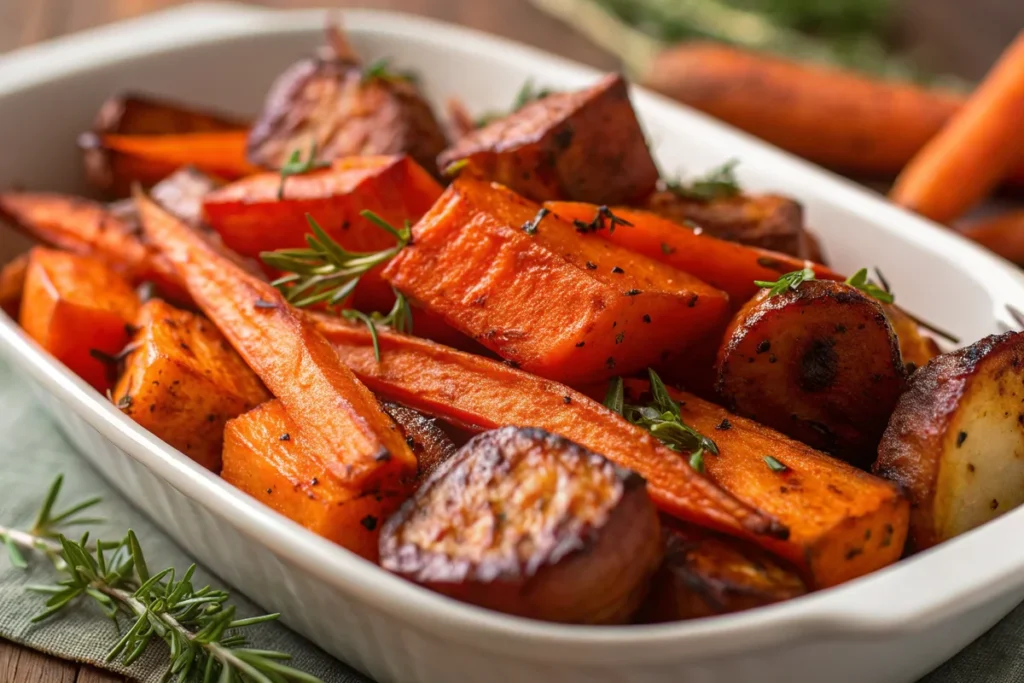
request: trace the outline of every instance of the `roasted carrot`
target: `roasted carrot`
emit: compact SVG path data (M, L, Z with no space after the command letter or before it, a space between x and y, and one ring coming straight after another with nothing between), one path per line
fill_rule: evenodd
M965 105L911 161L899 176L890 194L893 201L940 223L946 223L960 216L990 193L1024 152L1024 61L1024 30L1004 53Z
M610 210L613 214L630 224L617 227L614 231L605 228L594 233L608 241L690 274L727 293L734 308L739 307L759 290L754 280L775 281L782 274L811 267L820 279L843 279L824 266L783 254L723 240L694 231L653 213L641 210L617 207ZM570 220L590 224L600 215L601 208L591 204L568 202L548 202L544 205L557 215Z
M127 281L101 261L64 252L37 247L30 251L19 323L26 332L58 360L101 392L111 387L114 368L105 362L124 348L128 340L128 327L134 320L139 303L138 298Z
M310 449L317 453L326 467L347 484L362 491L374 489L401 490L416 476L416 459L396 427L372 395L339 360L336 352L306 316L290 306L274 287L248 274L215 251L202 237L141 194L136 199L146 236L171 260L197 305L204 311L275 396L281 400Z
M968 223L960 229L962 234L1008 260L1018 264L1024 264L1024 210L1016 210Z
M314 314L318 328L334 346L343 362L377 394L476 433L507 425L535 426L565 437L645 477L650 495L660 509L673 516L728 533L756 539L763 535L785 535L784 528L754 509L740 504L691 469L684 459L663 447L646 431L623 420L597 402L572 389L482 357L461 352L430 342L380 329L381 363L376 361L370 335L366 328L340 319Z
M896 485L859 470L759 424L730 414L723 408L686 393L669 390L679 405L684 422L715 441L720 453L703 458L708 477L736 497L780 520L790 530L787 539L762 538L759 544L794 564L816 589L829 587L871 572L900 559L909 524L909 504ZM627 400L635 400L649 389L646 381L626 380Z
M22 254L4 265L0 272L0 309L13 318L17 319L20 307L29 258L27 254Z
M568 383L594 380L641 369L672 352L683 350L706 332L724 324L729 311L727 296L697 279L590 234L581 234L569 223L499 185L459 177L413 229L413 240L385 269L384 278L415 301L508 360L533 373Z

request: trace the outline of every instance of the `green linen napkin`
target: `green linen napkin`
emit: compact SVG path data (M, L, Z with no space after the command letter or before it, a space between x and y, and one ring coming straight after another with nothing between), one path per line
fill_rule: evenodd
M120 538L129 527L136 531L151 569L174 566L179 575L192 563L187 554L120 496L71 448L40 407L28 399L28 389L0 360L0 524L24 529L30 527L56 473L65 474L58 508L98 495L104 496L96 514L108 520L91 528L102 538ZM0 637L59 657L88 663L117 672L146 683L159 681L168 665L168 651L162 643L153 644L145 656L128 668L103 661L107 652L119 637L115 627L89 600L37 625L30 624L31 618L42 610L45 597L25 591L27 585L53 583L55 576L49 562L25 552L29 570L14 568L0 545ZM290 664L329 683L369 683L368 679L279 624L269 623L247 628L253 647L284 651L294 656ZM239 617L266 613L234 592L232 602L237 605ZM193 584L225 587L217 577L199 570Z
M119 537L129 527L137 531L151 567L174 566L180 573L192 562L185 553L110 487L66 442L39 406L27 399L27 387L13 377L7 365L0 361L0 490L0 523L21 528L29 527L55 474L65 474L61 499L66 505L98 494L105 498L99 512L109 521L95 527L101 538ZM116 640L115 626L92 604L82 604L53 619L33 626L29 620L42 609L43 597L25 592L25 585L51 582L54 574L46 561L34 560L28 570L14 569L0 551L0 636L46 653L110 669L147 683L158 681L167 666L167 651L161 643L156 645L129 669L103 662L106 652ZM920 683L1024 682L1024 652L1021 635L1024 630L1024 604L973 644L923 679ZM293 665L330 683L370 683L368 679L277 623L251 627L253 646L292 653ZM251 616L263 612L234 593L240 616ZM224 585L208 572L198 571L195 585Z

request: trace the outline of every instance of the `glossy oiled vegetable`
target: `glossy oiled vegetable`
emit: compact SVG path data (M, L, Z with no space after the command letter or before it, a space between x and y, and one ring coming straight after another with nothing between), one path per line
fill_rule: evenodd
M382 410L374 397L342 363L330 345L301 312L291 307L272 286L249 275L212 249L200 236L140 194L136 199L146 235L173 263L195 301L284 406L304 440L330 471L355 490L403 491L416 472L416 459L388 416Z
M760 290L755 280L774 281L782 274L811 267L819 278L842 279L825 267L780 253L727 241L703 232L697 232L648 211L617 207L611 210L614 215L631 224L617 226L614 230L600 229L594 233L604 239L690 274L727 293L733 306L737 308ZM571 202L548 202L544 205L557 215L571 221L591 223L599 216L600 207L591 204Z
M1024 336L1016 332L991 336L965 348L938 357L912 375L907 388L896 407L880 445L874 471L898 483L907 491L912 503L910 544L915 551L924 549L974 528L1024 503Z
M893 329L897 336L903 363L909 373L924 365L933 358L942 353L936 341L925 333L917 322L907 313L895 305L882 305Z
M798 597L808 592L805 583L794 570L762 549L734 538L718 535L693 526L670 525L663 529L665 549L662 565L651 581L651 589L639 617L646 622L667 622L711 616L746 610Z
M25 277L20 322L26 333L57 359L101 392L105 391L111 386L114 368L100 359L118 354L128 341L128 326L134 321L139 302L134 290L120 275L98 260L37 247L31 251Z
M660 524L640 477L565 439L534 428L508 427L476 436L426 482L386 524L380 537L382 567L459 600L508 613L547 621L590 624L626 624L641 603L661 555Z
M641 201L654 191L658 178L658 172L631 104L625 82L618 74L604 77L590 88L576 92L556 93L526 105L517 111L461 138L438 158L438 164L443 171L453 173L461 166L461 173L499 182L534 201L569 200L609 204L627 204Z
M775 296L767 288L736 314L727 332L717 360L717 389L727 408L864 468L874 460L875 450L905 383L905 371L896 335L879 301L844 283L828 281L809 281Z
M177 309L158 298L144 304L133 324L136 330L131 342L133 350L124 358L124 370L113 392L112 400L139 424L211 471L219 471L225 422L269 400L269 395L258 378L230 346L212 323L200 315Z
M708 477L737 498L779 520L789 531L787 538L756 537L755 541L762 547L792 563L814 589L830 587L871 572L899 560L907 533L909 506L898 487L789 438L758 423L734 415L720 407L690 394L669 390L680 406L682 421L715 441L719 455L705 455L703 462ZM646 381L626 381L627 401L635 401L647 391Z
M430 418L412 409L397 403L383 402L383 408L394 421L405 437L417 460L417 482L421 483L430 477L434 471L450 458L457 451L454 442L438 424L434 418Z
M597 402L563 385L522 372L502 363L415 338L380 329L381 362L376 362L369 332L364 327L326 316L316 316L318 328L331 342L344 363L377 394L476 432L512 424L535 426L571 440L606 457L621 466L637 472L646 479L650 496L663 512L702 525L749 537L786 534L786 529L772 519L741 503L693 471L682 457L666 449L646 431L623 420Z
M29 258L27 254L22 254L4 265L0 272L0 309L13 318L17 319L20 309Z
M405 294L485 346L530 372L567 383L592 381L642 369L667 354L684 349L706 332L724 324L728 314L727 295L690 276L590 234L581 234L573 225L551 214L539 214L540 207L498 185L462 178L455 181L425 217L413 227L413 241L385 268L384 277Z

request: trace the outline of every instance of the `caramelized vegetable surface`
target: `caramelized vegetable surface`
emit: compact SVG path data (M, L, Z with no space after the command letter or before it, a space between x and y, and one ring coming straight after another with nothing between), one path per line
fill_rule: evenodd
M905 371L897 338L880 302L844 283L814 280L774 296L767 288L737 313L729 327L717 359L717 389L727 408L862 467L867 467L874 459L875 450L905 383Z
M628 204L641 201L655 190L658 172L631 104L625 81L617 73L603 77L592 87L577 92L555 93L530 103L509 115L460 138L437 159L442 172L451 173L460 166L461 173L504 184L520 194L535 201L568 200L608 204Z
M903 486L912 502L910 547L920 551L982 524L1024 503L1024 338L1019 332L988 337L960 350L938 356L911 376L906 392L900 398L879 447L873 471Z
M729 312L727 295L688 275L577 229L499 185L461 178L454 182L426 216L413 227L413 241L386 267L383 277L405 294L485 346L529 372L568 383L592 381L641 369L672 352L681 351L707 331L724 325Z
M201 465L215 472L220 470L225 422L268 400L269 395L258 378L230 346L212 323L199 315L178 309L158 299L153 299L143 305L133 323L136 330L129 348L133 349L124 359L124 370L112 394L112 400L139 424Z
M534 428L508 427L474 437L387 521L381 535L381 563L384 568L450 596L510 614L566 623L606 624L627 623L640 604L661 556L659 521L639 475L618 468L608 460L565 439Z
M0 271L0 309L16 320L19 314L24 289L25 279L28 267L29 257L27 253L19 256L5 264Z
M437 423L435 419L427 417L412 409L394 402L383 402L383 407L402 432L417 461L417 481L421 483L427 480L432 474L437 469L455 453L456 447L453 441Z
M46 350L98 390L104 392L111 386L113 369L100 358L113 356L121 352L128 340L127 326L134 321L139 302L129 283L101 261L82 256L36 247L30 253L25 278L20 320L21 327Z

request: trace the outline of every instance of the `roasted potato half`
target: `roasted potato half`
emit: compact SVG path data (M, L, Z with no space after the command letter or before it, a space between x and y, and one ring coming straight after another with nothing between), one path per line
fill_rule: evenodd
M974 528L1024 503L1024 333L1008 333L986 338L966 348L939 356L912 375L905 393L901 396L880 444L873 471L902 485L911 500L910 543L913 550L922 550Z
M548 621L601 624L627 623L641 603L661 556L659 520L640 477L567 440L534 428L507 427L474 437L385 523L381 536L381 566L451 597L506 613Z
M741 611L799 597L807 592L807 585L793 569L764 550L740 540L716 534L698 527L681 525L663 528L665 548L664 560L651 582L651 589L640 615L640 620L646 622L667 622L711 616Z
M911 316L895 305L889 304L883 306L891 324L897 336L903 361L906 366L908 374L923 366L941 353L941 349L933 338L924 333L920 326Z
M897 337L880 303L846 283L814 280L774 296L766 288L734 316L718 354L716 389L729 409L863 468L870 466L883 431L906 381Z
M438 166L446 173L455 173L460 166L463 173L498 182L535 201L566 200L612 205L640 202L656 188L658 172L631 104L625 81L617 74L605 76L592 87L577 92L555 93L530 103L511 114L465 135L439 157Z
M416 457L418 466L417 481L422 482L426 481L434 471L450 458L457 450L455 444L445 431L438 425L435 419L427 417L412 409L396 403L384 401L381 405L402 432Z

